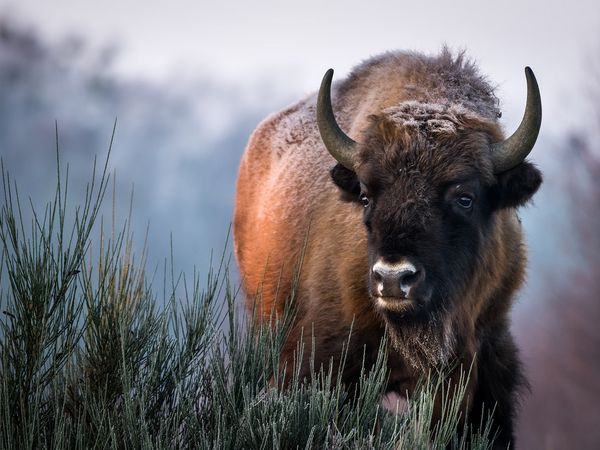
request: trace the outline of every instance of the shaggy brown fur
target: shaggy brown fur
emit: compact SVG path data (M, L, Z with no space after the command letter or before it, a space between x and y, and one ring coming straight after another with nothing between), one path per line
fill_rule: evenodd
M339 125L360 144L359 164L355 172L338 165L322 144L316 124L314 95L266 119L252 135L240 166L234 222L235 250L249 307L260 292L260 312L266 317L274 310L281 313L290 289L295 268L303 254L297 297L298 315L282 357L291 360L299 336L314 334L317 366L338 359L352 325L352 339L343 377L346 382L356 381L365 354L367 364L372 364L386 327L391 337L389 390L404 395L413 391L419 377L431 368L444 367L457 362L468 368L474 360L468 395L469 421L477 425L485 408L497 407L495 423L499 430L499 446L511 442L517 388L523 383L516 351L509 330L508 314L514 294L524 279L525 251L515 209L529 200L542 182L538 170L526 162L500 175L494 174L489 145L504 138L497 121L500 112L491 87L478 73L473 64L444 50L437 58L403 52L389 53L364 62L345 80L333 86L332 102ZM383 308L373 299L371 266L379 256L392 261L407 255L419 261L427 271L425 286L431 294L421 295L409 306ZM469 212L457 208L455 200L465 189L477 199ZM360 192L372 199L369 207L363 208L358 200Z

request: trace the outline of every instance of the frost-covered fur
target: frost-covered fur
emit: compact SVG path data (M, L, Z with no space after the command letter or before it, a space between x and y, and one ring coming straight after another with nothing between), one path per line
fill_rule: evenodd
M364 104L364 108L357 112L352 129L348 130L352 137L352 132L359 132L365 125L369 114L377 113L391 106L396 106L405 101L439 106L443 108L455 107L486 119L494 121L500 116L499 103L494 94L494 89L478 71L475 65L461 53L454 57L449 50L444 48L440 55L430 56L412 52L389 52L366 61L353 70L350 76L338 85L338 94L348 100L342 100L339 106L343 111L358 101ZM375 106L375 110L368 108L368 104Z
M399 127L412 129L417 132L419 131L427 135L456 134L458 130L457 125L466 121L483 120L482 117L461 105L451 104L426 103L418 101L404 101L398 105L387 108L382 111L382 115L390 121ZM493 125L491 121L488 121L489 125Z

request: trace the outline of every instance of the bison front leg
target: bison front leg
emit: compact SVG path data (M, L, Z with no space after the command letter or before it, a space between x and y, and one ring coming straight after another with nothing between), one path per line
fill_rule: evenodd
M474 394L472 406L468 419L471 429L476 430L485 423L492 412L492 435L496 432L495 449L515 448L514 429L514 422L519 400L520 389L527 385L521 369L517 348L514 343L512 336L508 330L504 330L498 333L492 333L482 341L477 358L477 363L478 382Z

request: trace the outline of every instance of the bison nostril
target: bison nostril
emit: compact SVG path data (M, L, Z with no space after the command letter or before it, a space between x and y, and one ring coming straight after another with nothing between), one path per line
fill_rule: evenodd
M399 275L399 280L400 288L405 296L407 296L410 294L410 290L417 285L421 278L422 272L417 270L418 271L406 271Z
M407 286L409 287L416 283L418 280L420 273L419 271L414 272L410 272L406 271L407 272L404 272L399 275L399 279L401 286Z
M379 282L383 281L383 276L381 272L376 270L377 269L373 269L373 281L375 282Z

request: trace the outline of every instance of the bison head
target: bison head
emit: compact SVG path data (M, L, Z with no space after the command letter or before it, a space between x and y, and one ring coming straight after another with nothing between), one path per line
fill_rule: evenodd
M317 117L320 134L328 150L339 163L331 170L333 181L341 190L343 199L356 202L364 207L364 224L367 230L369 263L365 270L365 278L374 307L382 316L401 350L406 347L419 348L417 360L447 359L457 335L450 330L457 311L481 309L482 295L473 295L474 279L484 271L489 271L495 259L512 251L520 252L520 238L512 236L500 224L507 215L501 212L520 206L529 200L541 184L541 174L534 166L524 160L535 144L541 121L541 102L536 80L531 70L527 67L528 95L525 115L517 131L503 141L497 121L456 103L438 103L406 101L370 117L370 123L360 143L355 142L340 129L334 118L330 97L332 70L326 73L318 96ZM511 269L508 265L505 273L498 273L488 281L497 289L510 281ZM408 346L401 344L406 335L412 339ZM519 253L514 258L523 259Z

